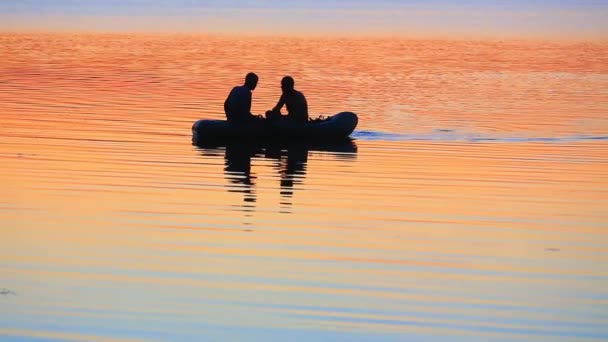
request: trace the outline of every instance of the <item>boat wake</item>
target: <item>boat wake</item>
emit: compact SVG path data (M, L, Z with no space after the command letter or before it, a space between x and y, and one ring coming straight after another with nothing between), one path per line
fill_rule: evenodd
M532 136L494 136L470 133L464 133L449 129L436 129L431 132L425 133L416 133L408 134L394 133L366 130L356 130L351 134L351 138L364 141L426 141L449 142L498 142L502 143L515 142L539 142L558 143L569 142L592 141L608 141L608 135L576 135L552 137Z

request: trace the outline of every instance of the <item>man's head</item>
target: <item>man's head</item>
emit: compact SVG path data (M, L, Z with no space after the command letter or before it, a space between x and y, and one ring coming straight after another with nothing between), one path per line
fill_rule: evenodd
M283 92L290 92L294 90L294 79L290 76L285 76L281 81L281 88Z
M250 90L254 90L256 88L258 81L258 77L255 73L251 72L246 75L244 85L250 89Z

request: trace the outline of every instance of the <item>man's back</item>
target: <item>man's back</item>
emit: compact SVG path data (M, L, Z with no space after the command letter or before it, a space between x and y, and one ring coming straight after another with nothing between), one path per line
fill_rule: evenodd
M252 96L251 91L248 87L244 86L237 86L232 89L227 98L224 104L224 108L226 116L229 121L245 121L251 117L251 108Z
M308 118L308 108L306 99L304 95L300 91L294 90L288 94L283 95L285 103L288 113L288 118L300 122L307 122Z

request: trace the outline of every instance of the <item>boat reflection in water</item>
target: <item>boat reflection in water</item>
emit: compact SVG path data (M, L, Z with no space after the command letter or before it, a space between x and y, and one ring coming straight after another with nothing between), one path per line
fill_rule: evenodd
M217 156L224 151L224 171L225 177L229 182L228 192L243 193L243 203L239 205L240 209L250 214L255 211L257 198L256 187L257 179L256 172L252 172L252 160L271 160L275 161L272 165L279 174L280 194L280 212L289 213L295 188L303 182L306 175L310 154L316 152L331 155L339 160L352 160L356 157L357 147L355 142L350 139L335 142L319 143L263 143L239 142L205 143L196 142L193 144L199 147L203 156Z

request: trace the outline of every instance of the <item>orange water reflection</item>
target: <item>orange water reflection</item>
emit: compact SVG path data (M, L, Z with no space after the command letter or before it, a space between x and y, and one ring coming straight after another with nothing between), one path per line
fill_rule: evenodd
M523 338L589 340L607 337L608 186L607 101L607 45L598 43L568 44L507 41L499 42L226 38L198 36L69 35L2 35L0 47L0 160L0 233L0 286L17 294L0 297L0 335L52 338L142 338L193 339L200 336L221 337L228 326L234 339L265 336L262 330L311 339L332 337L437 338L453 336L482 340ZM221 108L225 95L250 69L260 73L261 82L254 94L254 111L262 112L277 101L280 77L289 72L308 97L312 112L326 114L348 109L359 113L361 138L348 150L191 145L190 126L197 118L222 118ZM384 133L405 133L416 136L439 135L444 140L386 139ZM469 133L498 139L479 143L466 140ZM554 142L527 141L525 137L554 137Z

